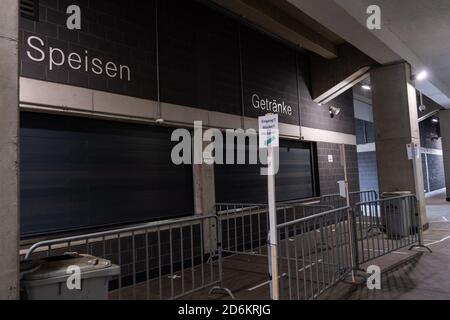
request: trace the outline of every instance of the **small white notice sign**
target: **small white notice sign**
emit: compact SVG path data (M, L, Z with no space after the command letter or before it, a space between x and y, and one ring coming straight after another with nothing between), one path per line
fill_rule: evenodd
M407 144L407 152L408 158L409 160L420 159L420 149L418 144L416 143L414 144Z
M279 129L278 114L269 114L259 118L259 145L261 149L267 149L269 146L274 148L279 147Z
M342 198L346 198L347 197L346 186L346 181L338 181L339 189L339 193Z
M421 147L420 149L419 144L415 143L417 144L414 144L414 152L416 159L419 159L417 160L421 159Z

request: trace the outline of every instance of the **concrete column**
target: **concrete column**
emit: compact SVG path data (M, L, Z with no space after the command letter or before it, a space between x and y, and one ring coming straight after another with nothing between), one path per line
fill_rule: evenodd
M204 216L216 214L215 183L214 165L200 164L202 165L193 165L194 195L195 214L197 215ZM216 225L210 225L210 220L204 222L204 249L206 253L216 249L217 241L217 232ZM215 219L213 222L217 222Z
M215 197L215 187L214 166L210 165L203 164L201 165L193 165L194 179L194 190L195 214L200 215L204 215L215 214L215 206L216 202Z
M371 73L376 151L380 192L405 191L411 191L417 195L419 202L419 209L425 226L427 224L422 164L421 159L413 160L408 159L406 144L417 143L420 147L420 137L418 119L417 103L415 86L411 79L411 68L406 62L393 65L385 66L374 69Z
M444 168L445 174L445 179L447 191L447 201L450 202L450 110L441 110L439 112L442 141L443 153Z
M0 5L0 131L0 300L19 298L19 260L18 256L19 246L18 169L18 129L19 125L18 102L18 32L19 0L1 0Z

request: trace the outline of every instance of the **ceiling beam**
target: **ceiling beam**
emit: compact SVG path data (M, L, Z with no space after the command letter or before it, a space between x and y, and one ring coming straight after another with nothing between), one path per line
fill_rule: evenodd
M326 103L345 91L349 89L357 83L368 77L371 67L376 66L377 62L373 60L349 44L343 44L338 47L339 57L335 59L328 60L316 55L311 55L311 87L313 100L317 103Z

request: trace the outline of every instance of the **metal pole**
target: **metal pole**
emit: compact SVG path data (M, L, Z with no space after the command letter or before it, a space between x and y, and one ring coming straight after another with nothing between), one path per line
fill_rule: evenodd
M418 194L416 196L417 207L418 211L418 221L419 227L418 225L419 233L419 245L420 247L424 246L423 242L424 236L423 224L422 213L421 207L419 199ZM418 144L412 143L413 153L413 169L416 193L419 193L418 192L419 188L421 188L418 179L417 169L417 165L416 161L418 160L417 158L417 154L418 150L415 150L419 147Z
M409 249L411 250L415 248L423 248L427 249L431 253L433 252L429 247L424 245L424 232L423 227L424 227L422 214L423 214L419 196L418 194L420 189L422 187L418 179L417 165L416 161L421 160L417 155L418 153L420 156L420 152L418 152L419 144L413 142L411 145L413 154L413 170L415 187L416 199L416 205L418 212L418 221L419 227L418 225L419 237L419 245L414 245Z
M350 206L351 205L350 200L349 186L348 177L347 161L346 156L345 144L341 144L341 157L342 163L344 170L345 191L346 195L347 211L347 217L349 225L349 239L353 239L352 225L351 221ZM350 254L352 263L354 263L354 251L352 250L357 250L356 246L356 242L352 244L350 241L351 247ZM355 271L353 267L352 270L351 274L352 278L352 282L354 283L356 282L355 277Z
M271 278L271 290L272 300L280 300L279 293L278 250L277 222L276 211L275 186L275 181L273 152L273 148L270 144L268 147L268 193L269 215L269 223L270 227L269 236L269 241L271 260L270 258Z

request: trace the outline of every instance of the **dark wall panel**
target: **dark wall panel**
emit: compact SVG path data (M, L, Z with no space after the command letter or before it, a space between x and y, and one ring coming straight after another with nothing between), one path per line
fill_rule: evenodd
M324 143L317 143L318 165L320 186L321 195L334 194L339 192L338 181L344 180L344 170L341 164L340 145L338 144ZM349 186L350 191L355 191L359 190L359 178L358 171L357 150L355 146L346 145L346 151ZM333 156L333 162L329 162L328 158L329 155Z
M425 148L442 150L442 141L440 138L440 123L433 122L434 116L419 123L420 134L421 140L421 146Z
M355 119L355 128L357 140L357 144L359 145L362 144L366 144L367 142L365 126L365 120Z
M443 159L444 158L440 155L427 154L428 167L429 171L428 174L430 185L430 190L428 191L433 191L445 188L445 176Z
M421 101L420 96L420 91L416 89L417 102L419 118L434 111L444 109L443 107L427 96L423 94L422 97L423 103L426 107L426 108L425 112L419 110L420 105Z
M374 143L375 141L374 124L371 122L365 122L366 135L366 139L367 143Z
M290 110L283 109L283 112L279 112L281 122L299 125L299 117L298 113L299 107L297 74L296 67L296 51L293 49L247 27L241 27L241 40L245 114L246 116L255 117L268 113L267 108L274 105L282 105ZM255 102L259 100L258 104Z
M294 142L282 141L280 149L280 166L279 171L276 177L276 197L277 201L283 201L313 197L314 195L311 154L310 144ZM267 177L260 174L261 165L215 165L216 197L217 202L222 203L267 203Z
M355 128L357 140L357 145L363 144L374 143L374 126L372 122L365 121L360 119L355 119Z
M20 53L21 58L20 71L22 76L43 80L144 98L156 100L157 96L156 45L156 13L155 0L138 1L110 0L97 0L93 1L79 0L40 0L39 21L35 21L21 17L20 22ZM68 5L79 5L82 11L82 30L69 30L66 26L67 15L66 10ZM118 65L127 65L130 69L130 80L107 77L105 73L105 64L110 61ZM54 66L50 71L49 60L49 47L61 49L65 55L65 63L61 66ZM42 62L34 61L27 56L29 50L32 56L39 57L39 53L28 45L27 40L32 36L37 36L45 42L43 47L34 39L33 44L46 53L46 59ZM80 55L83 65L76 70L68 66L69 54L73 52ZM92 61L96 58L102 59L103 73L98 75L92 71ZM88 71L86 71L84 60L88 56ZM60 61L60 55L55 53L55 61Z
M161 97L164 102L195 107L208 110L241 115L241 96L239 56L238 22L194 1L165 0L159 2L160 60L161 70Z
M345 133L354 135L355 131L353 91L351 88L327 104L319 105L313 101L312 96L310 69L310 59L308 55L298 54L298 55L299 77L300 107L300 117L301 125L307 127ZM329 106L334 106L342 109L339 116L332 119L329 113Z
M352 89L325 105L319 106L311 99L310 55L248 26L240 20L195 0L149 0L145 1L105 0L88 1L84 0L41 0L39 22L24 18L20 20L21 76L154 100L158 98L157 47L159 51L159 87L160 97L163 102L238 115L244 112L246 116L257 117L275 109L280 115L281 122L298 125L300 120L302 126L345 133L354 134ZM94 74L91 61L95 58L101 59L104 65L110 61L130 68L131 80L107 77L104 69L101 75ZM66 28L67 15L65 10L69 4L79 4L82 10L82 30L72 32ZM36 57L40 54L28 45L27 40L34 35L46 43L40 48L47 54L43 62L34 61L27 56L29 50ZM48 51L51 47L62 49L66 58L65 65L49 67ZM75 53L81 56L83 64L86 50L90 66L87 71L82 67L78 70L70 68L67 60L70 53ZM342 112L336 119L330 119L328 109L330 105L341 108ZM159 31L156 37L156 26Z
M145 221L193 214L193 179L191 166L174 166L171 161L171 150L174 145L170 142L171 130L140 125L124 124L97 120L28 113L21 113L21 199L22 235L26 236L36 234Z
M422 157L424 176L425 183L424 184L426 192L430 192L444 188L445 188L445 177L443 159L442 155L430 153L426 150L427 154L422 153ZM439 119L436 117L431 117L419 123L421 146L423 148L435 150L442 150L442 140L440 136L440 122L433 122L433 119ZM426 105L429 105L427 100Z

